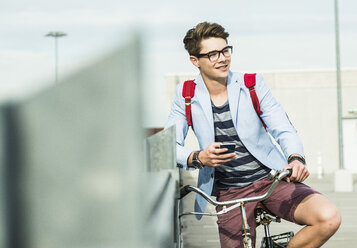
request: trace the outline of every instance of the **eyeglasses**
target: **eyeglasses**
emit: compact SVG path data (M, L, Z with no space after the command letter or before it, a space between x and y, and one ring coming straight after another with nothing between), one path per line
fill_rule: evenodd
M228 46L219 51L215 50L209 52L204 54L199 54L195 56L198 58L199 58L207 56L210 61L212 62L216 62L219 58L220 54L222 53L223 56L227 58L230 57L233 51L233 47L232 46Z

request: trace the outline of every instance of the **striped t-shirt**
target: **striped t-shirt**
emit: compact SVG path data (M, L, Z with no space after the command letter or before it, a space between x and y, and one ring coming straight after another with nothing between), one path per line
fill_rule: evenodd
M212 101L212 107L214 120L215 136L215 141L223 143L234 143L235 147L236 159L215 168L215 187L218 189L227 189L232 187L239 188L244 187L252 183L265 177L269 174L270 169L265 166L254 157L246 148L241 141L235 129L231 116L228 101L225 104L219 107L215 106Z

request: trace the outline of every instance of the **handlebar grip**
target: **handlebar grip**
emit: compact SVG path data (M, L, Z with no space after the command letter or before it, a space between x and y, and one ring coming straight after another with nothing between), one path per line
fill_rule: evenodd
M187 185L183 187L180 189L179 199L181 199L187 195L187 194L191 192L191 190L189 190L190 185Z
M293 170L292 169L288 169L286 170L290 172L287 174L287 177L290 177L292 174Z

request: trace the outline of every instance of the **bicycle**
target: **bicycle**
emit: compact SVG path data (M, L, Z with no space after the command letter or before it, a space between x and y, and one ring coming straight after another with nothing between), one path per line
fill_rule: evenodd
M179 215L179 219L181 224L181 218L186 215L218 216L226 213L236 208L240 207L242 222L242 236L244 248L252 248L250 228L248 224L245 208L245 204L249 202L259 202L268 198L272 193L279 182L286 177L290 176L293 170L289 169L288 170L280 171L272 170L269 174L268 178L273 181L270 187L264 195L243 198L227 201L220 202L213 199L199 188L189 185L183 186L180 190L178 198L180 200L190 192L194 192L199 194L207 200L211 204L215 206L223 206L222 210L218 212L207 213L195 212L185 212ZM271 222L280 222L280 217L274 216L265 209L261 207L257 207L255 214L257 225L263 225L265 235L262 239L261 244L261 248L279 248L286 247L289 242L294 235L293 231L271 236L269 226ZM180 234L180 247L182 243L181 231Z

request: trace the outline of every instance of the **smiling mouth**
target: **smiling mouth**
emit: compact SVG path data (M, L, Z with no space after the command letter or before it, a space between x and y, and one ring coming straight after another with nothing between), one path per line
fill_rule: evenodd
M229 66L228 65L225 65L221 66L215 68L217 69L225 69Z

